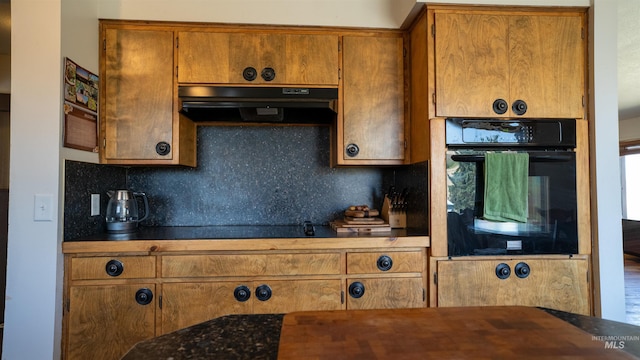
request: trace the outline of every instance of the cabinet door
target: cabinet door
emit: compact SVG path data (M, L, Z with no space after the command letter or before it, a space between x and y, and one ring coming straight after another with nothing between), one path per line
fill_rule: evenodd
M284 70L286 62L285 50L285 36L278 34L251 34L235 33L230 35L229 64L230 82L235 83L269 83L276 84L284 82ZM247 81L243 76L244 70L249 67L253 67L258 73L254 81ZM270 68L274 70L275 77L271 80L267 80L263 78L263 71Z
M338 278L333 280L266 280L261 282L255 281L253 289L255 293L254 306L254 313L283 313L295 311L330 310L338 310L342 308L341 295L341 282ZM266 300L260 300L265 298L260 294L262 287L268 287L270 294Z
M338 139L343 139L338 144L337 156L338 164L402 164L405 156L405 116L403 39L399 37L383 37L343 36L343 70L342 125L339 129Z
M338 49L338 35L309 35L303 34L297 35L289 34L285 36L285 55L286 62L284 83L289 84L312 85L327 85L338 86L338 64L339 60Z
M584 118L583 100L584 88L584 61L585 55L582 28L582 20L580 16L510 16L509 52L510 56L511 102L521 99L527 103L527 111L524 116L531 117L564 118Z
M178 52L178 81L181 83L219 83L224 84L230 82L230 33L202 32L188 32L178 32L179 43Z
M422 277L416 277L407 278L397 277L387 277L385 278L350 278L347 282L347 309L375 309L412 308L423 307L426 305L425 292Z
M212 319L221 316L231 314L251 314L254 295L251 282L199 282L197 283L166 283L162 285L162 333L166 333ZM246 286L251 292L251 296L244 301L236 299L235 293L241 286Z
M505 14L449 13L435 13L435 68L436 116L482 117L584 118L583 96L584 92L585 53L582 18L580 13L564 15L511 15ZM526 102L526 113L518 114L512 107L519 100ZM504 101L501 112L493 107L500 99Z
M155 320L156 296L152 296L150 304L143 305L137 302L137 292L141 289L148 289L155 295L155 284L128 284L124 285L72 286L69 293L69 303L67 316L68 332L66 348L66 359L70 360L77 359L119 359L135 344L140 341L151 338L155 335Z
M438 306L494 306L503 305L540 306L570 312L588 315L590 311L588 279L588 261L584 259L523 259L519 260L471 260L437 261L437 286ZM496 269L499 264L509 265L510 275L503 280L496 275ZM520 262L529 265L528 276L521 278L516 275L516 268Z
M194 32L179 32L178 63L179 67L178 78L180 83L233 84L280 84L303 85L338 85L338 35L284 34L261 34ZM262 72L266 68L274 69L275 77L269 82L262 77ZM247 80L243 75L244 70L250 67L256 70L255 80Z
M436 116L461 116L496 117L492 104L498 99L510 102L509 85L509 41L508 37L509 25L509 18L505 16L480 14L456 13L435 13L435 66Z
M174 147L172 136L173 118L173 76L174 72L173 49L173 31L138 30L107 28L105 32L105 45L102 77L104 102L104 107L101 111L101 127L103 146L101 154L101 161L118 160L165 160L173 158L173 151L169 151L165 156L156 151L157 144L164 143Z

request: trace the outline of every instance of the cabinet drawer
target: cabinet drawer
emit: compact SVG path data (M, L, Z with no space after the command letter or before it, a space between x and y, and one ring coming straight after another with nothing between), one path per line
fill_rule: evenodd
M121 257L77 257L71 259L71 280L111 279L118 278L154 278L156 275L155 256L123 256Z
M263 254L213 255L179 255L162 257L162 277L198 277L221 276L245 276L268 275L316 275L320 274L331 275L340 275L340 253L321 253L319 254Z
M426 304L426 296L423 283L423 279L420 277L407 278L397 277L387 277L383 278L362 278L364 279L352 278L348 279L347 284L347 309L383 309L424 307ZM357 286L360 290L354 290Z
M409 252L374 252L352 253L347 253L347 274L357 274L378 273L385 272L389 273L408 272L422 272L424 268L423 253L419 251L413 251Z

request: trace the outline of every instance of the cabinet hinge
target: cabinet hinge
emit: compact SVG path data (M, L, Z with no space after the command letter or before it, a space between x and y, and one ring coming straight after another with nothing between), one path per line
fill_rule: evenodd
M406 58L407 54L407 50L404 46L403 48L403 57Z
M103 149L106 149L106 138L107 137L103 138Z
M338 41L338 52L342 51L341 50L341 43L342 42Z
M176 66L176 78L178 78L178 76L179 66Z
M338 72L338 79L341 79L341 70L339 67Z
M163 298L161 294L158 298L158 305L161 310L162 308L162 302Z
M176 36L176 48L179 48L179 38L180 37Z
M436 103L436 94L434 93L432 93L432 102L434 106Z
M434 39L435 37L435 24L432 24L431 29L431 35Z
M106 50L106 39L107 38L103 39L103 50L107 51Z
M437 285L438 283L438 279L437 272L434 272L433 277L434 284Z
M404 140L404 149L407 149L408 145L407 146L407 142L408 141Z
M582 107L584 108L586 105L585 97L583 94L582 99Z
M341 304L344 304L344 291L341 291Z
M70 310L70 301L71 300L67 299L65 301L64 307L66 308L66 312L69 312Z
M423 302L426 301L426 291L423 287L422 292Z

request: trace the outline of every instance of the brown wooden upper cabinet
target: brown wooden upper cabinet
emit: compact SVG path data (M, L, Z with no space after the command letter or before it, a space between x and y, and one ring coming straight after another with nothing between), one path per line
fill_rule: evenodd
M452 117L506 117L551 118L584 118L585 74L585 12L490 12L441 10L434 10L432 33L434 38L435 74L435 116Z
M178 62L178 82L183 83L231 84L280 84L310 86L338 86L338 35L301 34L205 32L201 31L183 31L179 33Z
M100 60L101 94L100 103L100 163L142 165L165 165L178 164L195 166L195 125L174 111L174 31L158 28L141 28L112 25L101 22L102 50Z
M337 165L370 165L403 164L405 157L405 111L404 52L402 36L363 36L349 35L343 37L342 53L343 58L342 85L342 118L339 117L337 135Z

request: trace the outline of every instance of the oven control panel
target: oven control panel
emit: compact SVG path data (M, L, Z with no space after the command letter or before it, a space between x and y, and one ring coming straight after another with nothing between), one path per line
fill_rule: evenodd
M576 139L576 128L575 119L537 119L515 120L448 118L446 122L446 145L451 146L528 146L562 148L568 148L575 147Z

